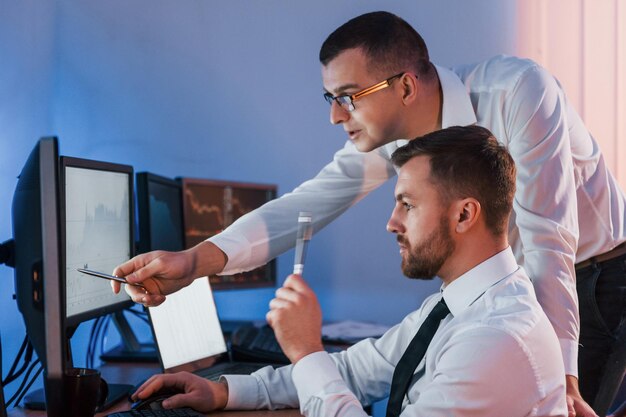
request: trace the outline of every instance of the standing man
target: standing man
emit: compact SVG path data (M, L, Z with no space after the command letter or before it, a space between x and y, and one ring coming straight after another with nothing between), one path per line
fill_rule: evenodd
M552 76L532 61L500 56L478 64L447 70L431 63L423 38L403 19L386 12L374 12L356 17L335 30L325 41L320 51L325 98L330 104L330 123L342 125L350 140L316 177L287 194L240 219L224 232L187 251L177 253L155 252L139 256L114 270L134 282L143 282L152 292L147 296L127 287L134 300L152 306L165 300L163 294L170 294L200 276L252 269L292 247L297 229L291 220L304 208L313 213L315 231L326 225L371 191L397 173L390 160L391 154L410 139L448 126L476 124L487 127L510 152L517 165L517 188L509 230L510 243L519 264L523 265L533 281L538 298L559 337L567 379L568 403L571 415L595 416L578 391L579 372L584 399L593 402L624 313L625 272L614 264L623 265L626 239L626 198L608 170L598 146ZM619 302L602 298L617 294Z
M166 407L192 406L202 411L210 411L216 408L245 409L299 407L303 415L326 417L365 417L362 406L389 396L387 416L470 417L566 416L565 383L560 347L554 330L536 299L532 284L523 269L518 266L507 240L507 231L515 190L515 166L511 157L486 128L467 126L439 130L411 142L394 153L393 160L399 170L395 194L396 205L386 228L397 236L404 274L411 278L433 279L437 275L443 282L441 291L427 298L421 307L377 340L367 339L338 354L328 355L321 345L321 310L314 293L299 275L289 276L271 304L267 319L292 365L276 370L269 367L247 376L235 375L225 376L223 383L213 383L188 373L155 376L140 387L136 395L143 399L164 387L184 391L165 402Z

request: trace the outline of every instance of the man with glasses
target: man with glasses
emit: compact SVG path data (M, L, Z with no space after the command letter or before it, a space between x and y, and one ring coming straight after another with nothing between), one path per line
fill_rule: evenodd
M391 13L375 12L356 17L335 30L323 43L320 53L325 98L330 104L330 121L345 128L349 141L317 176L286 195L241 218L222 233L188 251L174 254L159 252L142 255L115 269L117 274L126 276L132 282L142 282L152 290L147 295L126 287L135 301L154 306L164 300L163 294L172 293L197 277L218 273L228 274L257 267L290 248L295 240L297 213L304 208L312 213L316 232L396 173L390 154L411 139L448 126L477 124L489 128L510 151L518 167L517 188L509 234L513 251L532 279L539 300L556 331L561 346L567 378L568 403L571 415L592 416L596 415L580 396L577 378L579 371L582 396L592 404L603 379L619 377L622 369L610 369L604 365L616 346L626 306L626 276L624 264L626 257L626 198L607 168L597 144L567 100L557 80L532 61L501 56L476 64L450 70L431 64L424 40L409 24ZM598 410L609 406L597 403Z

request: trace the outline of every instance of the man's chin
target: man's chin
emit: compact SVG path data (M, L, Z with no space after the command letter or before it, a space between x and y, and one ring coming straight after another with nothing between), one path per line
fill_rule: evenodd
M402 271L405 276L410 279L423 280L433 280L436 275L432 274L427 271L412 269L410 267L406 266L404 262L402 264Z

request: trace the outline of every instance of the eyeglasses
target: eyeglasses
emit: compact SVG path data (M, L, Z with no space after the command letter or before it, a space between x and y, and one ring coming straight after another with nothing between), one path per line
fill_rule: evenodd
M394 79L406 74L402 72L391 77L381 82L364 89L356 93L343 95L335 96L328 92L323 95L325 100L331 105L335 101L344 109L350 112L356 109L353 102L368 95L389 87Z

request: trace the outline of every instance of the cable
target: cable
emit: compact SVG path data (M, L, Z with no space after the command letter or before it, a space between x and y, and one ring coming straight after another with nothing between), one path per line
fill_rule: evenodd
M147 313L139 312L134 310L128 309L126 310L124 310L132 314L136 317L144 322L149 325L150 325L150 322L147 317Z
M5 386L9 383L16 379L12 377L13 373L14 373L21 358L27 346L29 338L26 335L25 337L20 348L16 357L8 373L6 378L2 380L2 385Z
M27 382L29 377L36 365L40 364L40 360L38 358L36 361L32 363L23 379L21 384L18 388L12 398L7 401L6 405L7 409L11 403L20 396L23 389Z
M92 368L95 354L95 349L100 328L104 317L101 316L96 319L91 329L86 356L86 368Z
M14 407L20 403L35 381L39 376L42 372L44 368L42 364L40 364L40 366L36 373L35 373L31 379L22 391L21 395L19 397L16 401Z
M14 381L22 375L28 366L28 365L32 359L34 349L32 345L28 339L26 339L27 343L26 344L24 359L23 358L24 363L20 369L14 373L9 375L5 378L6 382L3 382L3 386L10 383ZM17 358L14 364L15 366L18 362ZM12 365L12 371L14 371L14 367ZM21 351L20 354L21 357Z
M105 350L105 344L107 337L109 326L111 322L111 316L109 315L103 326L102 332L102 336L100 339L101 343L100 344L100 351L102 354Z
M95 340L94 341L92 355L92 367L95 363L96 351L100 340L100 345L106 334L106 331L108 327L108 323L109 323L111 319L111 314L103 317L98 329Z

